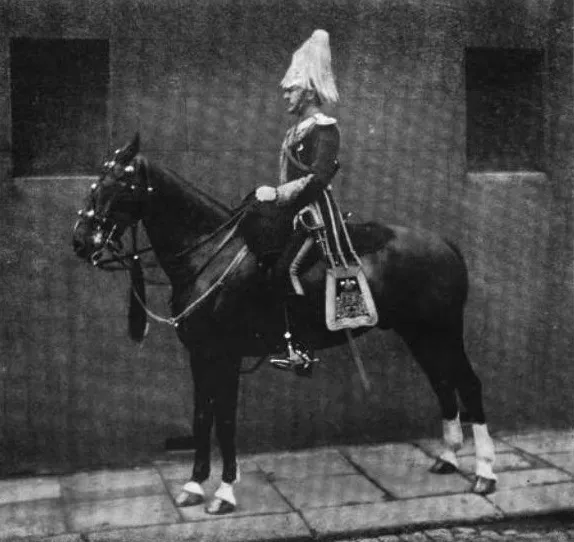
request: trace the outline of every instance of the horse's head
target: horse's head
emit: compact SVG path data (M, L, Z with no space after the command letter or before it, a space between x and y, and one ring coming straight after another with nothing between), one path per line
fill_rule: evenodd
M112 159L104 163L100 178L91 187L83 209L78 212L79 216L73 231L73 247L76 254L96 265L106 249L116 253L121 247L121 238L126 229L140 221L144 200L151 189L147 183L147 178L141 163L141 157L137 157L139 150L139 137L137 133L130 143L116 151Z

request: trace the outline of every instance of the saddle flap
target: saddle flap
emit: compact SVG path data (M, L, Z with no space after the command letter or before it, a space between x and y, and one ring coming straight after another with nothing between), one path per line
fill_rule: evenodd
M339 266L332 268L327 268L326 275L325 307L327 328L332 331L338 331L343 329L377 325L378 320L378 313L367 280L363 271L359 266L350 266L346 268Z

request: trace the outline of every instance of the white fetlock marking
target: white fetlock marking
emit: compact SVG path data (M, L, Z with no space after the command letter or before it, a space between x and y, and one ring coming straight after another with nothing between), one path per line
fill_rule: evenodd
M203 487L198 483L194 481L189 481L184 485L182 489L187 492L191 494L203 496L205 496L205 493Z
M489 434L486 424L473 424L472 427L474 437L476 454L476 475L493 480L497 480L497 476L493 473L493 468L495 461L495 455L494 444Z
M440 459L458 468L459 464L458 465L458 460L454 451L453 450L445 449L439 456Z
M236 507L236 500L233 489L233 485L225 482L221 482L220 486L216 491L214 495L215 498L218 498L231 504Z
M461 449L463 444L463 432L458 413L456 418L452 420L443 419L442 423L443 427L443 440L449 450L453 450L455 452Z

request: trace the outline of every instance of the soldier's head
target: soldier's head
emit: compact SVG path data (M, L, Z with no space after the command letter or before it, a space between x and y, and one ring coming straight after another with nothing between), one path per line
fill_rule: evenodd
M303 116L308 109L312 107L319 107L322 105L322 101L315 89L307 89L297 85L294 85L285 89L283 96L286 103L287 112L293 115Z
M331 53L329 43L329 34L324 30L315 30L311 36L293 55L291 63L280 85L284 92L284 97L287 102L287 109L290 114L301 115L311 106L320 106L325 103L332 104L338 102L338 94L331 66Z

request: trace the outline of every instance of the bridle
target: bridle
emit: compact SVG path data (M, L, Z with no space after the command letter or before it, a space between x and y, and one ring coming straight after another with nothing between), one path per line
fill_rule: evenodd
M145 198L153 197L154 189L146 172L146 158L137 155L127 165L122 166L115 160L104 163L104 171L99 182L91 185L91 198L95 199L97 190L103 188L103 181L107 176L112 177L114 183L123 184L112 195L104 205L102 210L97 211L92 207L87 210L83 209L78 212L80 217L76 223L74 230L78 228L82 219L91 221L95 226L97 235L102 236L98 241L99 248L89 257L94 266L108 271L121 270L131 271L140 255L153 250L151 246L137 250L137 228L140 218L133 220L131 224L133 252L123 253L123 247L114 240L114 234L118 231L119 223L111 218L113 206L128 189L133 195L139 190ZM248 198L228 220L192 245L177 253L176 257L186 256L198 250L225 230L229 230L222 240L195 274L196 278L201 274L234 236L241 220L254 203ZM147 315L154 320L177 327L182 319L191 313L194 308L221 286L230 273L238 267L248 254L248 250L245 245L235 256L216 281L197 299L190 304L179 314L173 317L166 318L153 313L134 290L135 295ZM142 168L144 172L144 187L133 178ZM111 254L110 258L102 259L106 250ZM169 285L164 282L155 282L155 284ZM128 180L122 180L127 176Z
M91 200L84 209L78 211L79 217L74 227L74 233L83 221L89 221L94 229L94 241L98 247L90 257L91 264L102 269L111 271L126 268L126 262L146 252L152 251L151 246L139 251L135 247L135 234L139 218L133 221L130 225L133 231L134 251L127 254L123 253L121 243L115 242L114 237L119 227L118 222L111 218L111 210L119 198L128 190L135 196L137 191L141 191L145 196L154 193L146 174L145 179L145 186L140 186L133 177L141 161L146 159L142 157L133 158L126 166L121 164L116 160L120 150L116 150L114 159L103 164L103 171L98 182L92 184L90 196ZM121 185L113 194L101 210L95 210L95 200L97 196L97 191L104 189L104 180L108 177L112 177L110 182ZM106 251L112 254L110 258L102 259ZM120 267L112 265L120 263Z
M113 205L127 187L134 194L139 188L146 199L153 196L154 189L151 185L147 173L147 160L141 156L136 156L124 167L116 159L104 163L104 171L99 181L91 186L92 207L89 202L86 207L78 212L79 217L74 227L74 233L82 221L89 220L96 229L96 234L102 236L98 243L100 247L90 256L91 263L100 269L108 271L124 270L130 273L140 264L140 255L154 250L151 246L141 249L137 249L137 226L140 219L134 220L130 225L132 232L132 252L124 253L121 245L114 240L114 235L118 229L118 223L110 218ZM213 284L176 316L166 318L158 315L151 311L135 289L132 281L131 290L147 316L160 323L166 323L177 328L182 320L186 317L200 304L224 284L226 278L240 266L249 253L247 246L243 246ZM233 237L243 218L256 201L252 192L228 220L192 245L177 253L177 257L186 256L196 251L228 228L228 232L196 275L202 272ZM114 183L124 183L123 187L115 192L102 211L95 211L95 201L96 191L102 188L105 176L111 176ZM145 187L139 186L134 179L129 183L121 179L127 176L136 176L142 165L145 173ZM252 374L261 366L267 356L263 355L250 368L241 370L240 374ZM144 278L144 282L169 286L168 282L155 282ZM111 258L102 258L106 250L111 254ZM115 159L120 151L116 150Z

